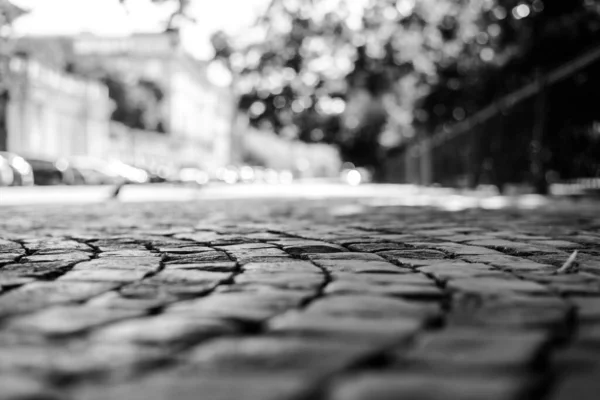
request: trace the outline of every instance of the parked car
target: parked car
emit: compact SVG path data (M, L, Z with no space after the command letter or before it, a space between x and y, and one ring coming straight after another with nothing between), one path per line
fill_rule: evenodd
M78 157L73 157L68 160L70 166L79 172L82 176L85 184L90 185L121 184L125 182L124 178L111 168L108 162L103 160L94 158L77 156Z
M55 162L51 160L38 158L32 158L28 157L24 159L31 165L33 171L34 185L58 185L64 183L63 172L57 167Z
M0 186L12 186L14 179L14 174L13 170L10 165L10 164L6 158L0 155Z
M86 183L83 174L69 163L65 158L53 159L41 157L25 156L25 160L32 166L34 177L34 184L39 185L82 185Z
M33 171L31 165L22 157L16 154L2 151L0 154L3 158L7 160L13 172L13 178L12 186L31 186L34 184L34 180Z

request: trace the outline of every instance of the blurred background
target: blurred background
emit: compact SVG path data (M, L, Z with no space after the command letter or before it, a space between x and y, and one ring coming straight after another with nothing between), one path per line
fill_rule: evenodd
M0 186L176 183L189 185L258 183L281 185L305 181L333 181L353 185L371 182L450 187L512 193L566 194L600 189L600 0L0 0Z

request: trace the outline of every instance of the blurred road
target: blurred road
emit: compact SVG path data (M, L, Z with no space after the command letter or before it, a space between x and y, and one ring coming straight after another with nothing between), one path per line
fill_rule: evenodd
M412 185L390 184L367 184L356 186L332 182L300 182L286 185L253 184L190 186L170 184L126 185L119 192L118 201L127 203L132 202L179 202L199 200L278 198L299 199L358 198L365 200L370 199L376 204L394 206L429 206L454 211L470 208L496 209L511 206L522 208L534 208L548 203L548 199L534 195L527 195L507 197L497 195L491 192L468 192L445 188L428 188ZM40 186L36 187L0 187L0 206L31 205L99 203L113 200L111 196L116 188L112 186Z

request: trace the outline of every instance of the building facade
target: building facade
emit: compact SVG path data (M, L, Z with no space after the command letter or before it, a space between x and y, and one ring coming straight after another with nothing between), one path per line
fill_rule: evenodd
M18 154L39 156L53 158L83 155L101 157L105 155L110 146L109 129L109 121L113 106L105 86L93 80L78 78L48 67L37 61L29 59L16 57L9 62L10 73L9 94L7 109L7 149Z
M151 107L152 112L146 113L145 119L152 128L145 128L149 131L163 131L163 139L158 132L151 132L145 137L139 134L140 129L130 130L135 137L128 140L123 137L124 127L113 124L112 137L118 143L112 153L134 154L134 158L127 161L139 164L153 164L170 158L172 163L183 165L196 164L208 170L223 166L231 162L231 136L233 117L236 103L230 89L213 84L207 77L206 65L187 54L182 47L177 32L135 34L124 37L101 37L89 34L65 37L27 37L19 40L19 49L31 57L36 57L46 64L92 79L100 80L108 74L116 75L126 83L150 82L151 88L159 92L158 99ZM143 93L134 93L134 101L147 102L151 96ZM130 143L140 148L125 152L123 143Z

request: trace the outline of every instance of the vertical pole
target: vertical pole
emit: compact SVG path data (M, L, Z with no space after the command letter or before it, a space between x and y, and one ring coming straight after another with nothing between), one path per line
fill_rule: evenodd
M548 194L548 183L546 180L546 173L544 165L544 145L543 147L547 115L547 91L545 81L540 69L537 72L538 93L535 100L534 123L530 150L531 160L530 170L532 178L532 183L537 194Z

